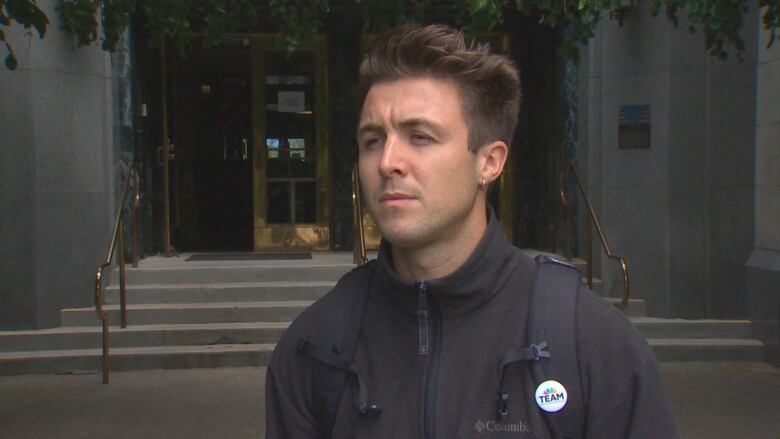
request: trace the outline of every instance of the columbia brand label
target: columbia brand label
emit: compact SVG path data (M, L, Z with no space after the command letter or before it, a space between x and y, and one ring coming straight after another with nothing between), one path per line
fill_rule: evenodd
M547 412L556 412L562 409L565 405L567 401L567 392L563 385L554 380L549 380L542 383L537 387L535 395L535 402L541 409Z
M474 428L477 433L486 433L484 434L493 433L527 433L530 431L527 422L520 421L503 423L492 420L484 421L480 419L474 423Z

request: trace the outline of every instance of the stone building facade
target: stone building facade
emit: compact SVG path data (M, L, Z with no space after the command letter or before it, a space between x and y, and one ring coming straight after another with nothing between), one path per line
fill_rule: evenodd
M645 298L651 316L696 318L752 318L756 336L768 343L770 358L777 362L780 261L780 43L766 50L769 34L761 29L757 10L746 15L743 36L747 46L743 60L720 61L704 52L702 35L675 28L663 17L651 17L648 2L639 2L620 26L616 20L603 20L592 42L580 52L582 61L571 76L576 103L566 132L575 134L566 158L574 157L614 251L630 261L633 296ZM17 71L0 70L0 329L56 327L60 308L91 304L95 269L103 259L117 203L117 193L131 155L148 164L154 164L155 123L138 115L143 103L152 115L157 107L139 91L153 81L155 62L141 62L128 42L113 55L93 46L75 49L72 38L61 31L51 0L40 3L52 22L43 41L17 27L6 33L20 61ZM355 116L349 93L341 93L338 84L330 88L330 142L337 163L353 161L351 125L346 121ZM518 200L545 185L525 180L524 162L541 156L529 146L541 133L527 134L528 126L541 125L532 117L556 96L528 92L526 112L518 134ZM330 172L333 210L331 249L347 249L351 241L349 197L349 167L334 165ZM330 78L352 78L362 49L354 36L334 32L329 38ZM544 218L519 200L512 220L517 237L544 232L544 224L560 223L554 209L543 210ZM549 80L549 75L528 59L527 42L544 37L506 25L511 54L525 71ZM145 172L145 204L159 213L158 173L150 166ZM159 251L159 234L154 231L159 216L147 213L144 247L146 255ZM603 257L596 259L609 295L620 289L616 268ZM643 145L629 145L621 135L621 124L642 119ZM582 253L583 213L578 214L578 249ZM558 239L539 240L550 250L562 250ZM563 140L548 137L554 149ZM140 142L148 148L138 154Z

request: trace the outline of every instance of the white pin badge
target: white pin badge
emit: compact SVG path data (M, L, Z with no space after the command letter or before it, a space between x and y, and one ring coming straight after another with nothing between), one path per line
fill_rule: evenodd
M565 405L567 401L567 392L563 385L554 380L549 380L541 383L537 388L535 394L535 402L541 409L547 412L556 412L562 409Z

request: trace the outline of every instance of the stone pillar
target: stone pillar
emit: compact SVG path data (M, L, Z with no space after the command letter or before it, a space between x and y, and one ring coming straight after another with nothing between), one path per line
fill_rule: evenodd
M59 322L59 309L73 306L88 306L92 303L95 270L105 256L114 202L112 113L113 106L110 56L97 47L76 48L73 38L63 32L54 7L56 0L38 1L50 21L46 37L41 39L16 25L7 29L6 36L17 56L19 65L16 71L0 70L0 211L0 328L13 329L57 326Z
M584 51L580 71L579 98L580 106L577 155L578 167L613 252L627 259L630 265L631 298L645 298L651 314L664 315L669 313L669 279L668 256L669 179L667 164L669 160L670 52L670 24L663 18L650 17L648 4L640 1L640 6L632 10L622 27L614 20L605 19L600 23L595 36ZM650 149L622 150L618 147L618 116L620 107L626 105L649 105L652 111L651 144ZM599 264L605 295L618 296L622 288L622 276L615 262L604 257L598 237L593 233L593 253ZM585 218L584 208L579 218L581 228ZM582 246L584 230L579 235Z
M678 29L662 15L652 17L649 2L639 2L629 13L622 27L614 20L603 20L588 48L580 72L581 108L589 113L580 117L578 159L606 233L614 252L629 261L633 297L646 299L650 316L697 318L737 318L745 316L745 262L753 247L753 197L755 116L757 44L754 32L746 31L742 35L747 47L741 62L733 52L728 61L721 61L705 52L703 32L690 34L684 26L686 17L681 15ZM648 105L651 113L650 148L622 149L619 145L619 112L623 106ZM623 284L615 262L602 257L602 275L606 294L617 295ZM745 15L745 29L755 29L755 12Z
M753 323L753 336L767 344L767 360L780 367L780 327L779 323L780 313L780 146L777 141L780 137L780 47L780 41L775 40L772 49L765 49L771 38L770 33L761 29L759 24L759 54L755 138L755 247L747 263L747 291L748 313Z

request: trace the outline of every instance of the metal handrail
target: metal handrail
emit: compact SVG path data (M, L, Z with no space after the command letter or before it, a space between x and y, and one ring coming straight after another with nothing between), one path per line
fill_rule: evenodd
M102 281L104 270L112 265L113 257L118 241L120 289L121 327L126 329L127 323L127 309L125 279L125 259L124 224L123 211L130 185L131 179L135 181L135 189L132 208L131 221L132 247L132 261L133 267L137 267L139 258L137 216L137 212L140 205L140 175L136 166L132 163L125 181L114 224L106 261L97 268L95 279L95 305L98 318L102 321L103 377L103 384L109 384L109 317L103 308Z
M353 221L353 261L357 266L361 266L367 263L365 239L365 233L363 223L363 214L361 188L358 169L358 164L353 165L352 180Z
M593 280L592 230L595 226L603 248L608 258L617 260L622 270L623 276L623 293L618 308L622 310L627 306L630 292L629 274L627 261L623 258L613 254L584 187L581 182L576 171L576 163L572 161L565 161L560 169L559 178L559 187L560 197L566 211L567 224L566 228L567 240L569 244L571 237L570 229L572 224L571 217L572 205L566 195L564 182L567 169L571 171L580 190L588 210L586 233L587 275L587 285L592 288Z

